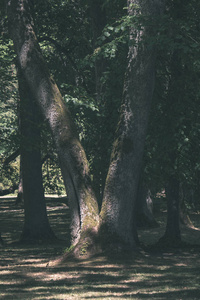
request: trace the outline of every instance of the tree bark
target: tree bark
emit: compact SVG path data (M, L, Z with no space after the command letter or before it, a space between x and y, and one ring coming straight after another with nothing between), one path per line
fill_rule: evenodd
M21 158L21 154L20 157L20 167L19 178L18 191L16 200L15 204L17 205L23 202L23 186L22 171L22 167Z
M179 218L179 182L175 176L171 176L168 181L168 183L166 187L167 207L167 221L166 230L164 236L160 239L159 243L160 241L168 246L172 246L179 245L181 241L180 227L179 224L180 223Z
M24 202L24 211L25 215L24 226L21 238L21 241L26 242L32 242L53 239L55 236L52 231L49 224L46 209L42 179L42 170L40 146L39 112L33 96L30 90L20 66L19 65L17 74L18 78L20 101L20 107L19 111L20 119L21 144L20 146L21 160L20 164L22 175L23 194Z
M10 155L5 159L3 164L4 166L8 164L12 161L16 159L20 154L20 149L18 148L17 150Z
M185 202L186 198L187 200L186 192L188 189L187 185L183 187L183 183L180 183L179 192L180 201L179 199L180 205L179 203L180 209L180 223L190 228L194 228L194 226L188 214L188 211Z
M69 112L64 103L61 95L56 84L50 75L42 56L41 51L34 32L33 25L33 21L31 16L30 1L26 0L12 0L8 2L8 13L11 35L18 58L19 64L31 91L50 127L57 150L64 182L69 200L69 204L71 212L71 225L72 243L76 244L80 238L80 234L88 230L90 231L98 226L99 217L98 212L98 205L94 194L91 185L88 162L84 151L79 141L77 133Z
M0 234L0 247L3 246L4 243L2 238L1 235L1 231Z
M120 119L112 152L110 165L106 182L101 213L102 231L106 230L119 241L131 248L135 248L138 243L135 215L135 205L145 140L148 121L152 96L154 88L155 66L156 52L154 47L148 47L143 43L145 38L156 34L156 29L154 25L152 31L150 27L144 26L138 29L130 28L130 35L127 71L125 77L123 99ZM162 13L163 5L163 1L152 1L130 0L128 3L128 13L129 17L143 15L147 16L152 20Z

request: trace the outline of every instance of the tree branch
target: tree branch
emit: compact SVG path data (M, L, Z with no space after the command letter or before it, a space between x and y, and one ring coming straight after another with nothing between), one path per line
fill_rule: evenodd
M10 163L12 161L17 158L20 154L20 150L19 147L16 151L6 158L3 164L4 167Z

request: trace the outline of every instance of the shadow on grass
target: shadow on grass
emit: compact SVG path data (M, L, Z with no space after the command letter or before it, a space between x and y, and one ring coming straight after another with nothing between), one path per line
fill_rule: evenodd
M48 204L48 213L51 225L57 236L66 241L53 243L32 245L32 246L10 243L19 238L23 223L23 212L22 208L16 209L11 200L0 204L1 208L0 213L2 234L6 244L0 251L0 299L7 299L106 299L194 299L200 299L200 277L199 268L200 262L199 247L186 247L179 249L163 249L163 251L144 251L130 255L114 257L96 256L86 260L69 261L67 265L51 268L47 268L48 261L56 258L61 255L69 243L69 212L66 206L56 205L52 202ZM143 241L152 242L160 237L160 227L156 234L156 229L144 230L139 231ZM191 231L184 230L184 235L191 240ZM198 242L198 237L199 231L194 231L194 243Z

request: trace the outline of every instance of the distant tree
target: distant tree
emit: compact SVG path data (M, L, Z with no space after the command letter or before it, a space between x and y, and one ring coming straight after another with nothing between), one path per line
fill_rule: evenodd
M197 40L199 39L198 28L198 18L195 12L199 7L199 1L194 1L189 3L185 1L180 2L168 1L166 13L160 31L159 39L163 42L158 44L157 77L153 105L151 113L150 124L146 144L145 158L147 162L145 166L146 177L153 189L161 190L162 187L166 187L168 215L166 231L162 241L172 245L181 241L181 237L179 225L179 219L180 205L179 201L180 195L180 185L191 186L191 188L198 189L198 167L199 165L198 148L199 125L196 121L199 114L199 80L197 74L199 74L199 67L197 63L197 58L199 55L199 50L197 46Z
M157 227L158 225L154 217L153 210L153 204L152 195L150 190L145 184L141 176L140 179L137 192L136 206L135 211L136 209L136 222L138 227L147 227L145 228L153 227Z
M23 194L25 218L24 222L24 226L21 239L24 242L48 240L55 238L55 236L49 225L46 208L42 178L42 171L40 131L40 114L36 103L32 93L21 69L21 66L17 66L18 71L17 72L19 87L20 105L19 110L21 139L20 152Z
M1 236L1 232L0 235L0 246L3 246L4 243L2 237Z

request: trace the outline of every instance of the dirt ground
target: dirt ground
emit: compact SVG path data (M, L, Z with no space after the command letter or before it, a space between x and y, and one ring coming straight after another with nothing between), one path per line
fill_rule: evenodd
M179 299L200 299L200 230L196 227L200 227L200 214L196 213L191 214L191 218L196 228L192 229L181 226L182 239L197 246L188 247L171 251L159 251L151 253L146 252L140 253L127 257L111 258L100 256L91 259L80 261L70 261L65 266L53 267L48 267L47 263L61 255L69 244L69 211L67 206L57 199L47 200L47 206L50 223L57 237L64 241L50 244L30 245L22 245L13 242L19 240L23 225L23 209L15 206L15 200L7 197L0 199L0 227L5 244L0 250L0 299L75 299ZM139 234L140 240L146 244L154 244L163 234L165 229L166 215L166 211L163 209L155 216L160 226L158 228L146 229L140 229Z

